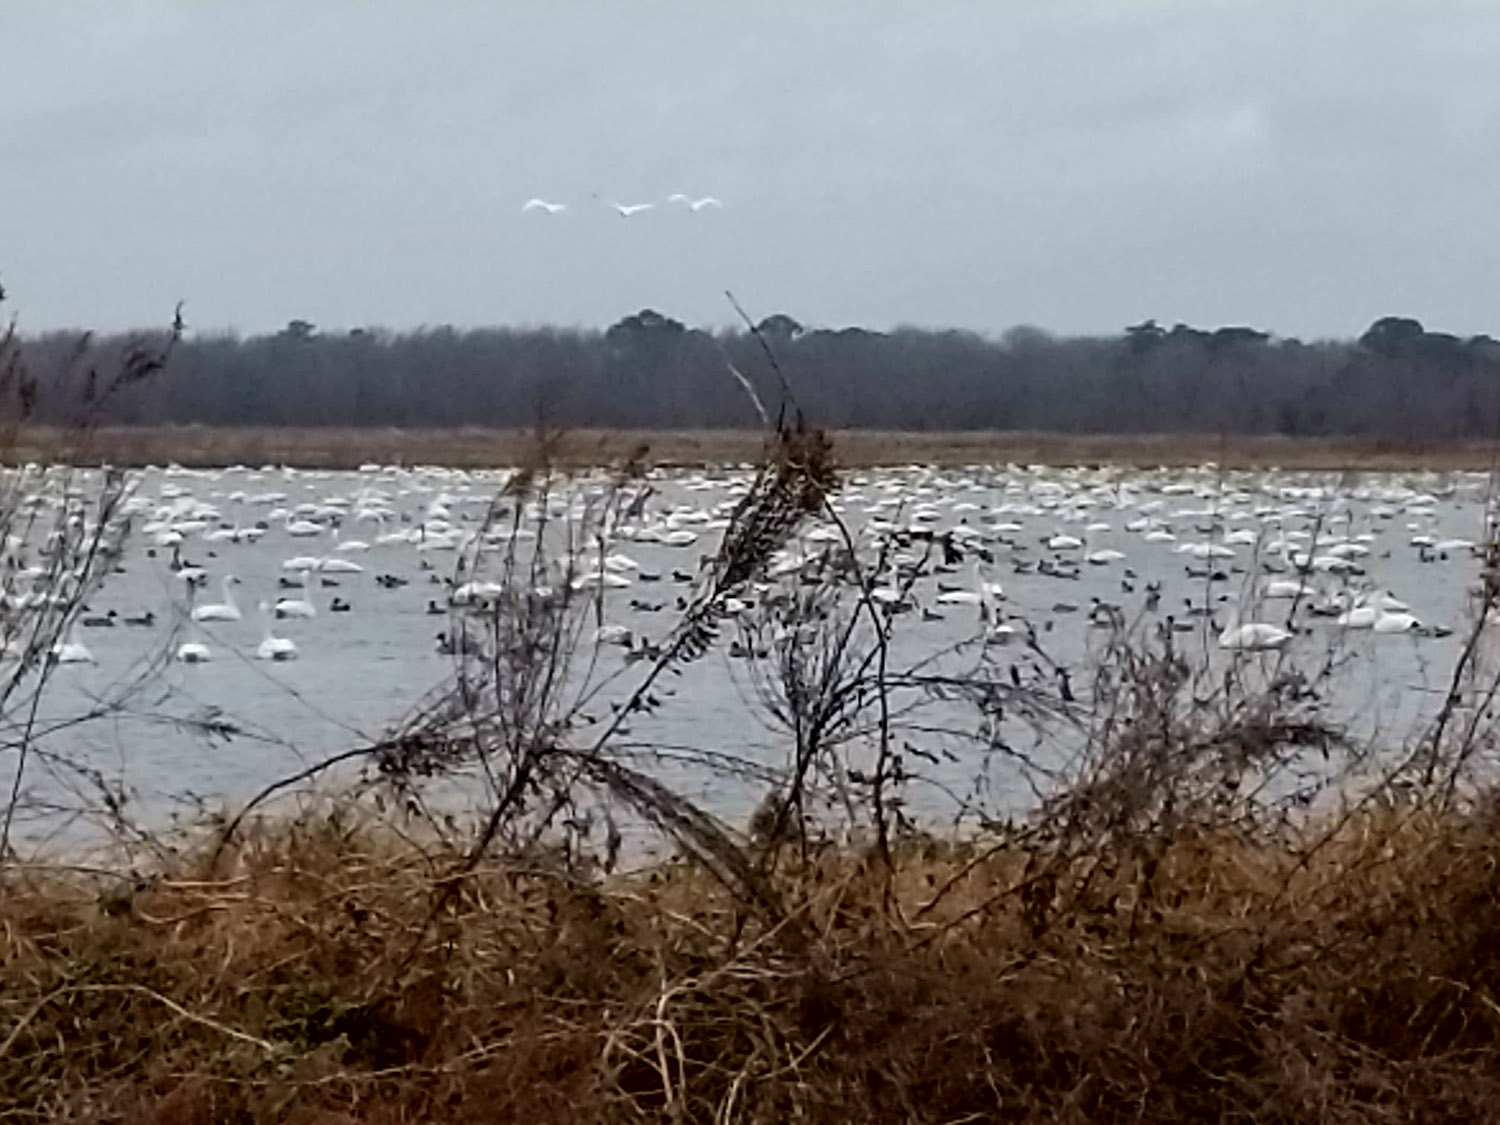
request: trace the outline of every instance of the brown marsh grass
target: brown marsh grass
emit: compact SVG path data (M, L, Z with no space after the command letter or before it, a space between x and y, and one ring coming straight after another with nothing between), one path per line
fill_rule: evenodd
M954 465L1009 462L1077 465L1192 466L1212 461L1226 467L1275 467L1310 470L1490 469L1495 462L1492 443L1201 434L1096 435L1025 432L920 432L832 431L840 463L850 467L909 464ZM531 430L444 429L131 427L100 426L91 433L87 459L124 466L174 462L189 466L274 463L316 468L354 468L365 462L444 465L467 468L526 464L534 457L537 436ZM555 452L555 463L562 467L611 465L647 446L651 463L673 467L757 463L763 452L764 434L759 430L685 431L569 430ZM75 451L72 433L28 426L14 437L6 454L11 463L49 460Z
M1447 816L1388 810L1348 820L1315 848L1185 833L1142 863L1119 858L1051 865L1044 849L905 841L888 884L873 856L848 847L782 863L775 877L791 913L772 929L747 918L717 882L682 865L594 879L567 873L544 857L485 861L449 896L437 926L424 926L434 880L454 858L352 814L324 811L254 831L216 859L193 849L131 879L54 867L11 868L0 905L0 1119L21 1121L242 1122L1000 1121L1473 1121L1500 1115L1500 816L1490 810Z

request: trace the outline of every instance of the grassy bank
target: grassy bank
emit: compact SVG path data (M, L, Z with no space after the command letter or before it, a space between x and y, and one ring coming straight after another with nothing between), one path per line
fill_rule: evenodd
M1489 470L1496 454L1490 443L1376 439L1195 435L1085 435L1024 432L909 432L841 431L832 434L842 465L1021 463L1185 466L1213 461L1226 466L1364 470L1427 468ZM82 439L77 434L33 426L19 432L7 459L43 461L74 456L86 462L140 465L174 462L189 466L274 463L309 467L350 469L366 462L486 467L526 463L535 456L536 436L531 431L310 428L101 427ZM622 431L574 430L565 435L553 457L558 464L580 466L614 463L646 446L654 464L695 466L758 461L764 436L756 431Z
M775 883L784 911L773 920L745 914L703 875L676 866L607 880L568 876L546 860L493 862L435 899L446 856L367 825L327 815L261 832L221 859L185 854L131 882L52 868L12 870L0 906L0 1118L169 1122L1067 1121L1475 1121L1500 1115L1500 817L1488 812L1442 818L1386 812L1343 824L1326 837L1272 843L1190 834L1145 850L1051 862L1046 849L904 844L889 880L871 857L831 852L785 864Z

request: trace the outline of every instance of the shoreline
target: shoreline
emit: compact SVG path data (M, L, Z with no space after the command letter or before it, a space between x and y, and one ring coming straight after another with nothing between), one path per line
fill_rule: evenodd
M943 467L992 463L1190 467L1212 462L1226 468L1278 468L1313 471L1489 470L1496 467L1500 447L1492 442L1370 438L1304 438L1273 435L1137 434L1074 434L1015 431L916 432L839 430L829 431L839 464L852 468L921 464ZM55 460L136 467L173 463L187 467L219 467L231 464L271 464L318 469L355 469L364 463L441 465L457 468L508 467L533 461L538 439L532 431L481 429L405 429L107 426L83 435L60 428L29 427L15 434L3 459L8 464ZM558 443L557 462L573 468L619 463L646 448L645 461L665 467L699 467L754 462L761 454L762 434L753 430L577 430L565 431Z

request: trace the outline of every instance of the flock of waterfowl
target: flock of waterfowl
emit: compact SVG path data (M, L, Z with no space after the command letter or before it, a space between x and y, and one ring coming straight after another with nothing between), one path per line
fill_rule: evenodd
M1484 476L1374 476L1355 482L1267 473L1087 471L1013 467L970 473L912 473L857 477L836 505L858 517L863 536L895 545L873 595L894 611L918 610L925 621L942 620L942 606L976 605L991 638L1052 631L1058 619L1082 610L1095 626L1155 617L1163 631L1207 630L1221 650L1276 650L1316 627L1438 639L1453 633L1454 589L1474 591L1487 528ZM1393 588L1409 584L1429 609L1420 615ZM964 559L972 559L972 582L955 586ZM942 552L916 551L923 544L941 543ZM786 566L801 565L795 550ZM825 529L809 537L835 538Z
M856 572L891 622L891 667L994 675L1087 709L1121 624L1139 637L1171 639L1181 657L1271 677L1336 667L1317 680L1320 697L1354 728L1402 731L1445 699L1475 611L1471 588L1483 579L1489 482L1473 475L1368 475L992 466L959 470L915 467L845 472L829 518L810 520L728 604L718 647L655 689L672 703L629 717L629 738L648 746L710 747L754 761L781 762L786 746L757 696L800 609L823 583L843 583L844 611L869 620L851 601ZM579 550L572 571L539 573L536 582L596 595L602 614L578 622L583 650L570 678L589 716L614 715L705 582L705 566L754 477L750 468L650 472L609 505L611 478L602 471L555 482L542 498L496 500L512 474L373 466L361 472L306 472L277 467L138 471L116 512L131 532L53 653L57 666L40 701L49 747L136 787L139 799L172 809L181 794L246 794L412 718L461 657L486 646L482 610L504 587L503 556L571 535ZM0 615L8 652L28 642L29 609L81 592L67 576L56 582L55 530L74 525L86 541L102 479L97 473L36 470L8 478L12 503ZM969 730L965 703L922 702L922 730ZM0 683L15 685L39 667L36 648L0 666ZM960 739L942 782L961 788L974 779ZM733 782L701 779L726 814L738 808Z
M960 471L913 468L850 473L831 504L834 519L812 520L729 609L746 613L781 582L860 573L886 612L910 614L914 628L981 630L993 641L1055 632L1070 620L1099 624L1154 617L1162 630L1205 629L1223 650L1278 649L1316 627L1438 639L1456 627L1464 590L1475 581L1486 532L1484 478L1474 475L1370 475L1355 479L1282 473L995 466ZM460 617L501 590L484 557L548 520L580 519L611 487L602 472L575 478L542 502L531 500L518 522L485 518L509 473L369 466L355 473L311 472L278 467L142 470L119 514L134 521L130 547L115 569L150 571L161 599L151 604L117 602L122 584L112 575L77 622L79 629L148 633L168 625L183 631L174 655L182 664L208 663L222 644L269 662L297 658L299 637L400 611ZM652 473L585 549L585 562L571 573L575 588L603 591L610 617L595 639L634 650L685 598L752 478L748 468ZM3 596L10 607L47 595L46 543L11 537ZM38 510L82 503L88 487L41 470L31 473L25 503ZM52 653L59 663L92 663L94 651L74 632ZM851 535L869 565L829 571L824 554L845 551ZM437 635L439 651L463 652L469 642L460 622ZM252 647L233 626L246 620L251 605L260 635Z

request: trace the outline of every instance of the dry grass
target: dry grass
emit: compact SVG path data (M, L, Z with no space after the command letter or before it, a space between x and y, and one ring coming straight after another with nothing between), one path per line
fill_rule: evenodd
M1194 435L1083 435L1024 432L930 432L835 431L830 435L844 465L1023 463L1185 466L1214 461L1226 466L1356 470L1493 468L1493 443L1409 441L1378 439ZM533 432L477 429L299 429L186 427L101 427L90 434L87 457L91 461L127 465L173 462L191 466L273 463L322 468L352 468L367 462L485 467L528 463L535 455L537 437ZM577 430L569 432L554 454L561 467L613 464L631 456L644 443L654 464L691 466L759 462L765 438L761 431L619 431ZM77 449L76 435L33 426L18 434L7 457L10 461L47 460Z
M676 866L599 882L569 877L542 861L480 867L424 931L442 856L351 818L325 815L258 833L212 868L191 854L133 884L52 868L12 869L0 907L0 1119L22 1121L242 1122L1003 1121L1473 1121L1500 1114L1500 816L1384 815L1352 820L1311 855L1295 846L1187 835L1139 860L1108 856L1056 866L1041 852L913 842L899 850L890 893L874 861L830 852L776 876L791 912L775 931L758 930L706 877Z

